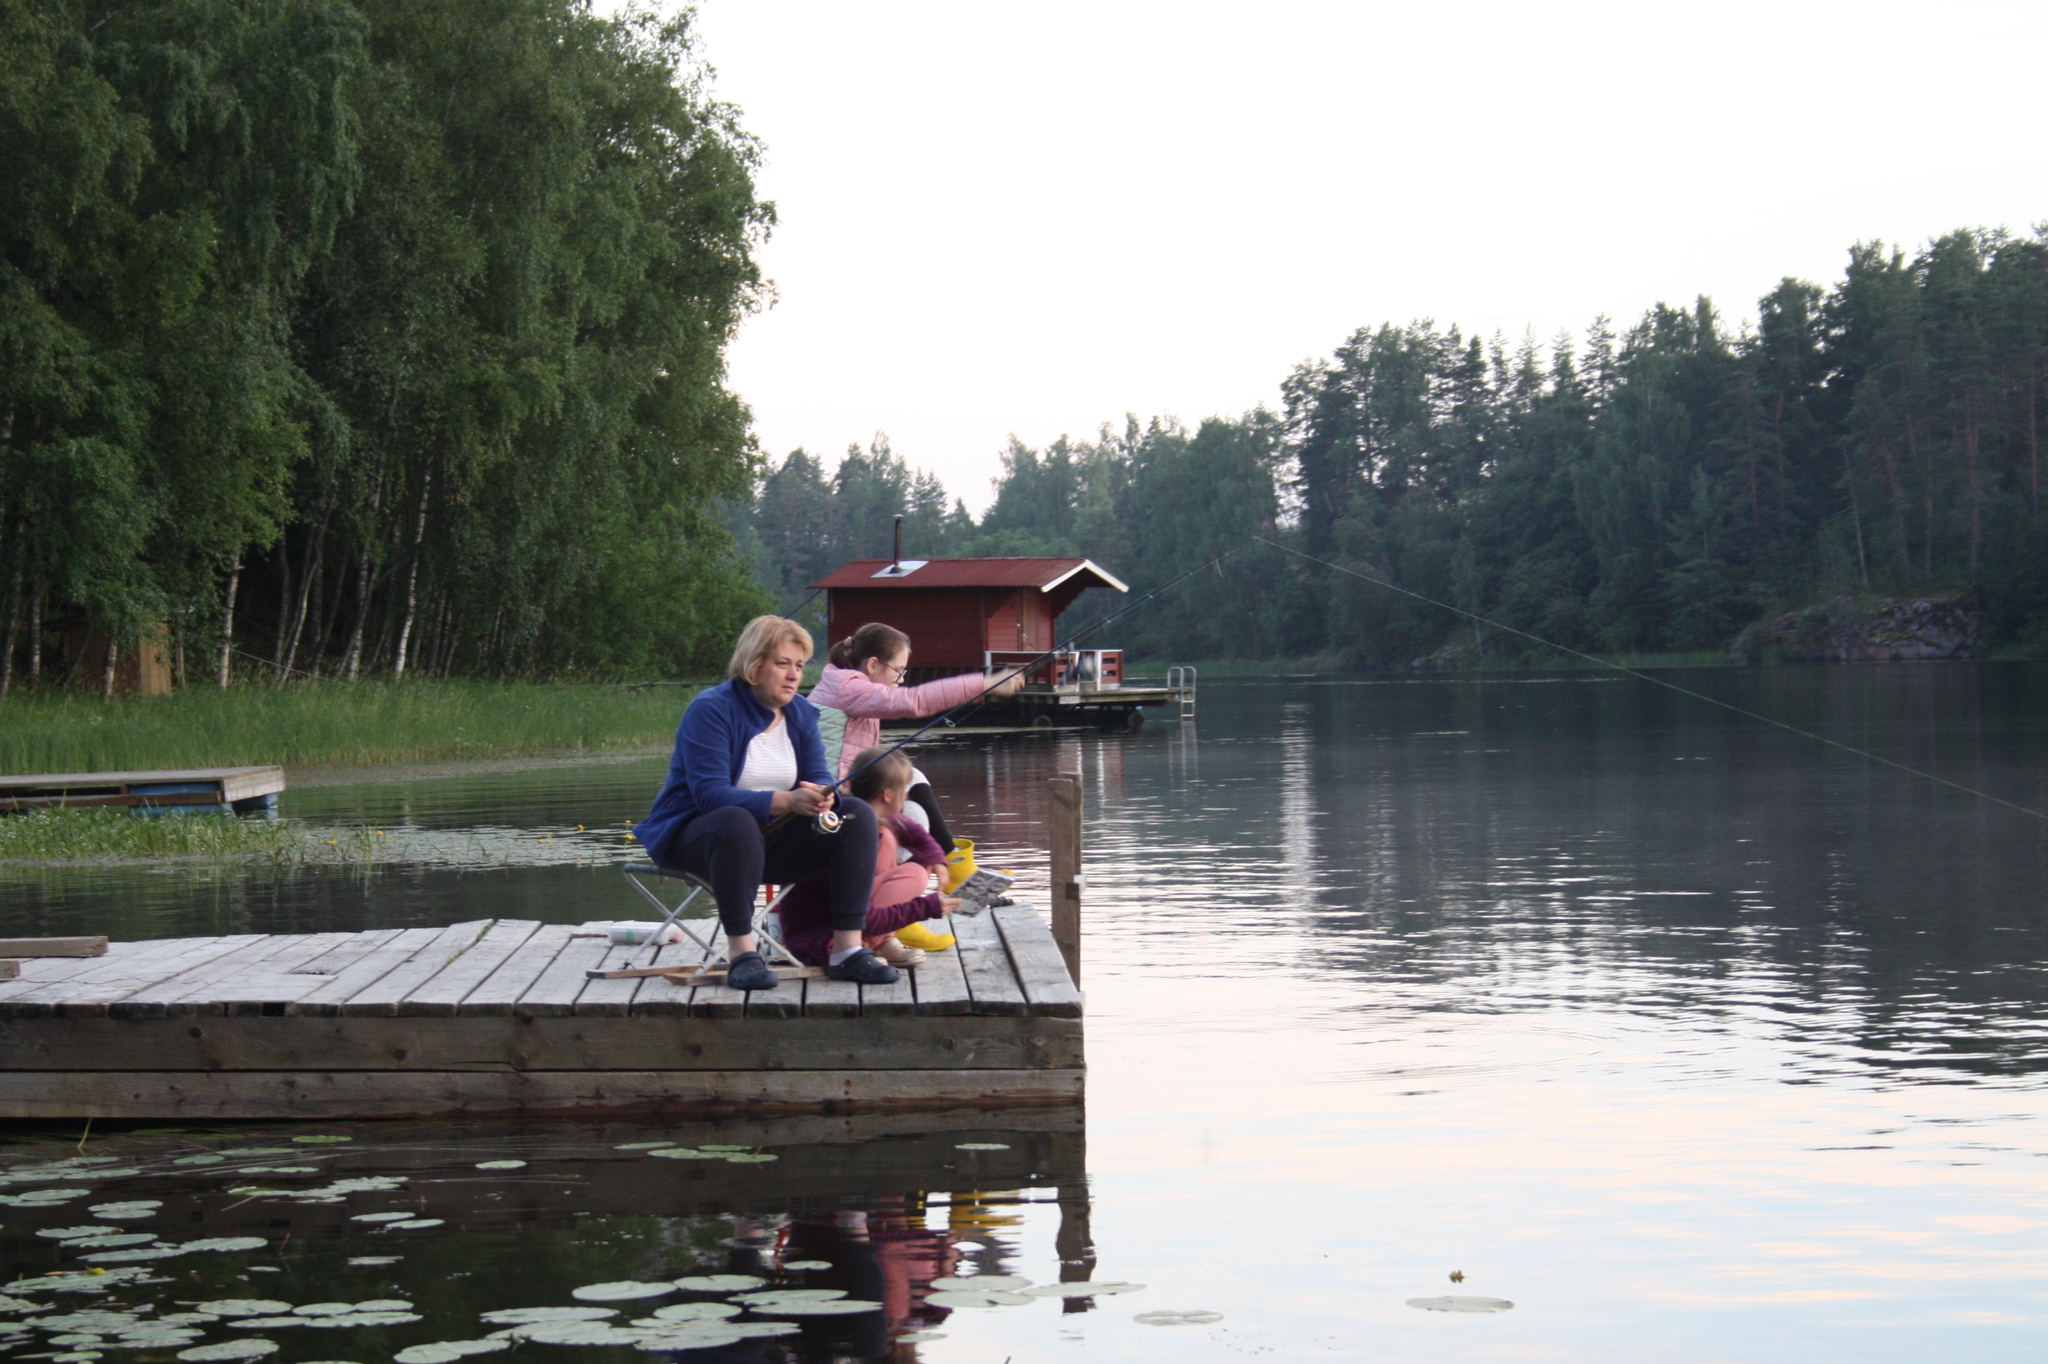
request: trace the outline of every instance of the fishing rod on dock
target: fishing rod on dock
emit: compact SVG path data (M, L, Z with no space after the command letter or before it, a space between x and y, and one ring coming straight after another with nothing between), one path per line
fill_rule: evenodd
M1011 676L1026 675L1043 664L1073 650L1079 642L1205 570L1219 566L1231 556L1262 538L1253 535L1138 597L1106 617L1073 633L1068 639L1022 664L1004 665L978 694L932 717L921 727L825 788L836 792L867 768L900 751L940 724L951 725L955 715L980 705ZM841 822L835 812L826 809L817 815L815 826L822 833L837 832ZM791 812L770 823L769 833L800 817Z

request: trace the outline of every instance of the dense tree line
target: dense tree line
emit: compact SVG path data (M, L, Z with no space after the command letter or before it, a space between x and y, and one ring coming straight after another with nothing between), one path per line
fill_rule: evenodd
M977 523L879 447L828 473L799 452L770 473L752 519L764 544L771 524L781 536L768 560L802 570L763 582L792 603L798 586L852 552L886 552L886 517L918 486L916 553L1086 553L1143 589L1257 533L1573 648L1609 651L1713 650L1758 617L1834 595L1953 589L1973 593L1984 612L1987 641L2048 650L2048 524L2042 504L2041 431L2048 384L2048 237L1965 230L1940 238L1914 257L1876 245L1857 246L1833 289L1788 279L1760 301L1756 326L1732 330L1704 298L1688 308L1656 307L1623 333L1601 318L1584 337L1516 347L1425 322L1359 330L1327 359L1301 365L1283 382L1281 410L1206 421L1191 433L1166 418L1036 450L1012 442L990 508ZM1115 627L1116 640L1157 657L1336 655L1371 664L1434 655L1529 656L1527 643L1474 629L1449 612L1259 546L1195 586ZM829 544L803 528L838 525Z
M716 498L745 496L755 471L745 408L723 385L723 346L761 290L752 250L772 216L753 191L754 144L705 89L684 20L601 16L575 0L0 0L0 432L0 687L52 672L66 617L92 630L93 648L124 649L168 625L185 668L196 675L558 672L702 666L728 646L732 623L762 604L716 515Z

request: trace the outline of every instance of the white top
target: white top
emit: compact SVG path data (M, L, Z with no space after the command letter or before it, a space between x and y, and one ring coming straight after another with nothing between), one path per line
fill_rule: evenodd
M783 791L793 789L798 781L798 767L788 729L780 712L770 726L750 742L745 763L735 783L738 788L748 790Z

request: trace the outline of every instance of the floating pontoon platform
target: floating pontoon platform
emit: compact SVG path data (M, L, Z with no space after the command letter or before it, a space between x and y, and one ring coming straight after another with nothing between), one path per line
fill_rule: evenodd
M958 947L932 955L889 987L810 978L757 994L660 978L591 979L588 972L648 963L648 947L619 947L570 926L491 919L435 928L111 942L102 957L25 959L18 979L0 982L0 1118L190 1119L389 1118L638 1114L727 1117L1054 1106L1080 1102L1084 1075L1082 1001L1044 919L1022 904L955 919ZM689 945L663 948L652 964L693 962Z
M286 787L284 769L278 766L118 772L23 775L0 777L0 811L21 811L50 808L124 807L138 810L254 814L275 813L278 793Z

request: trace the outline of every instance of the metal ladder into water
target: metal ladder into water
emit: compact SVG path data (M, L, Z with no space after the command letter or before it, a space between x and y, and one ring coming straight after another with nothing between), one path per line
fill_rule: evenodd
M1167 669L1166 686L1177 693L1180 707L1179 720L1186 721L1195 718L1198 669L1192 666L1176 665Z

